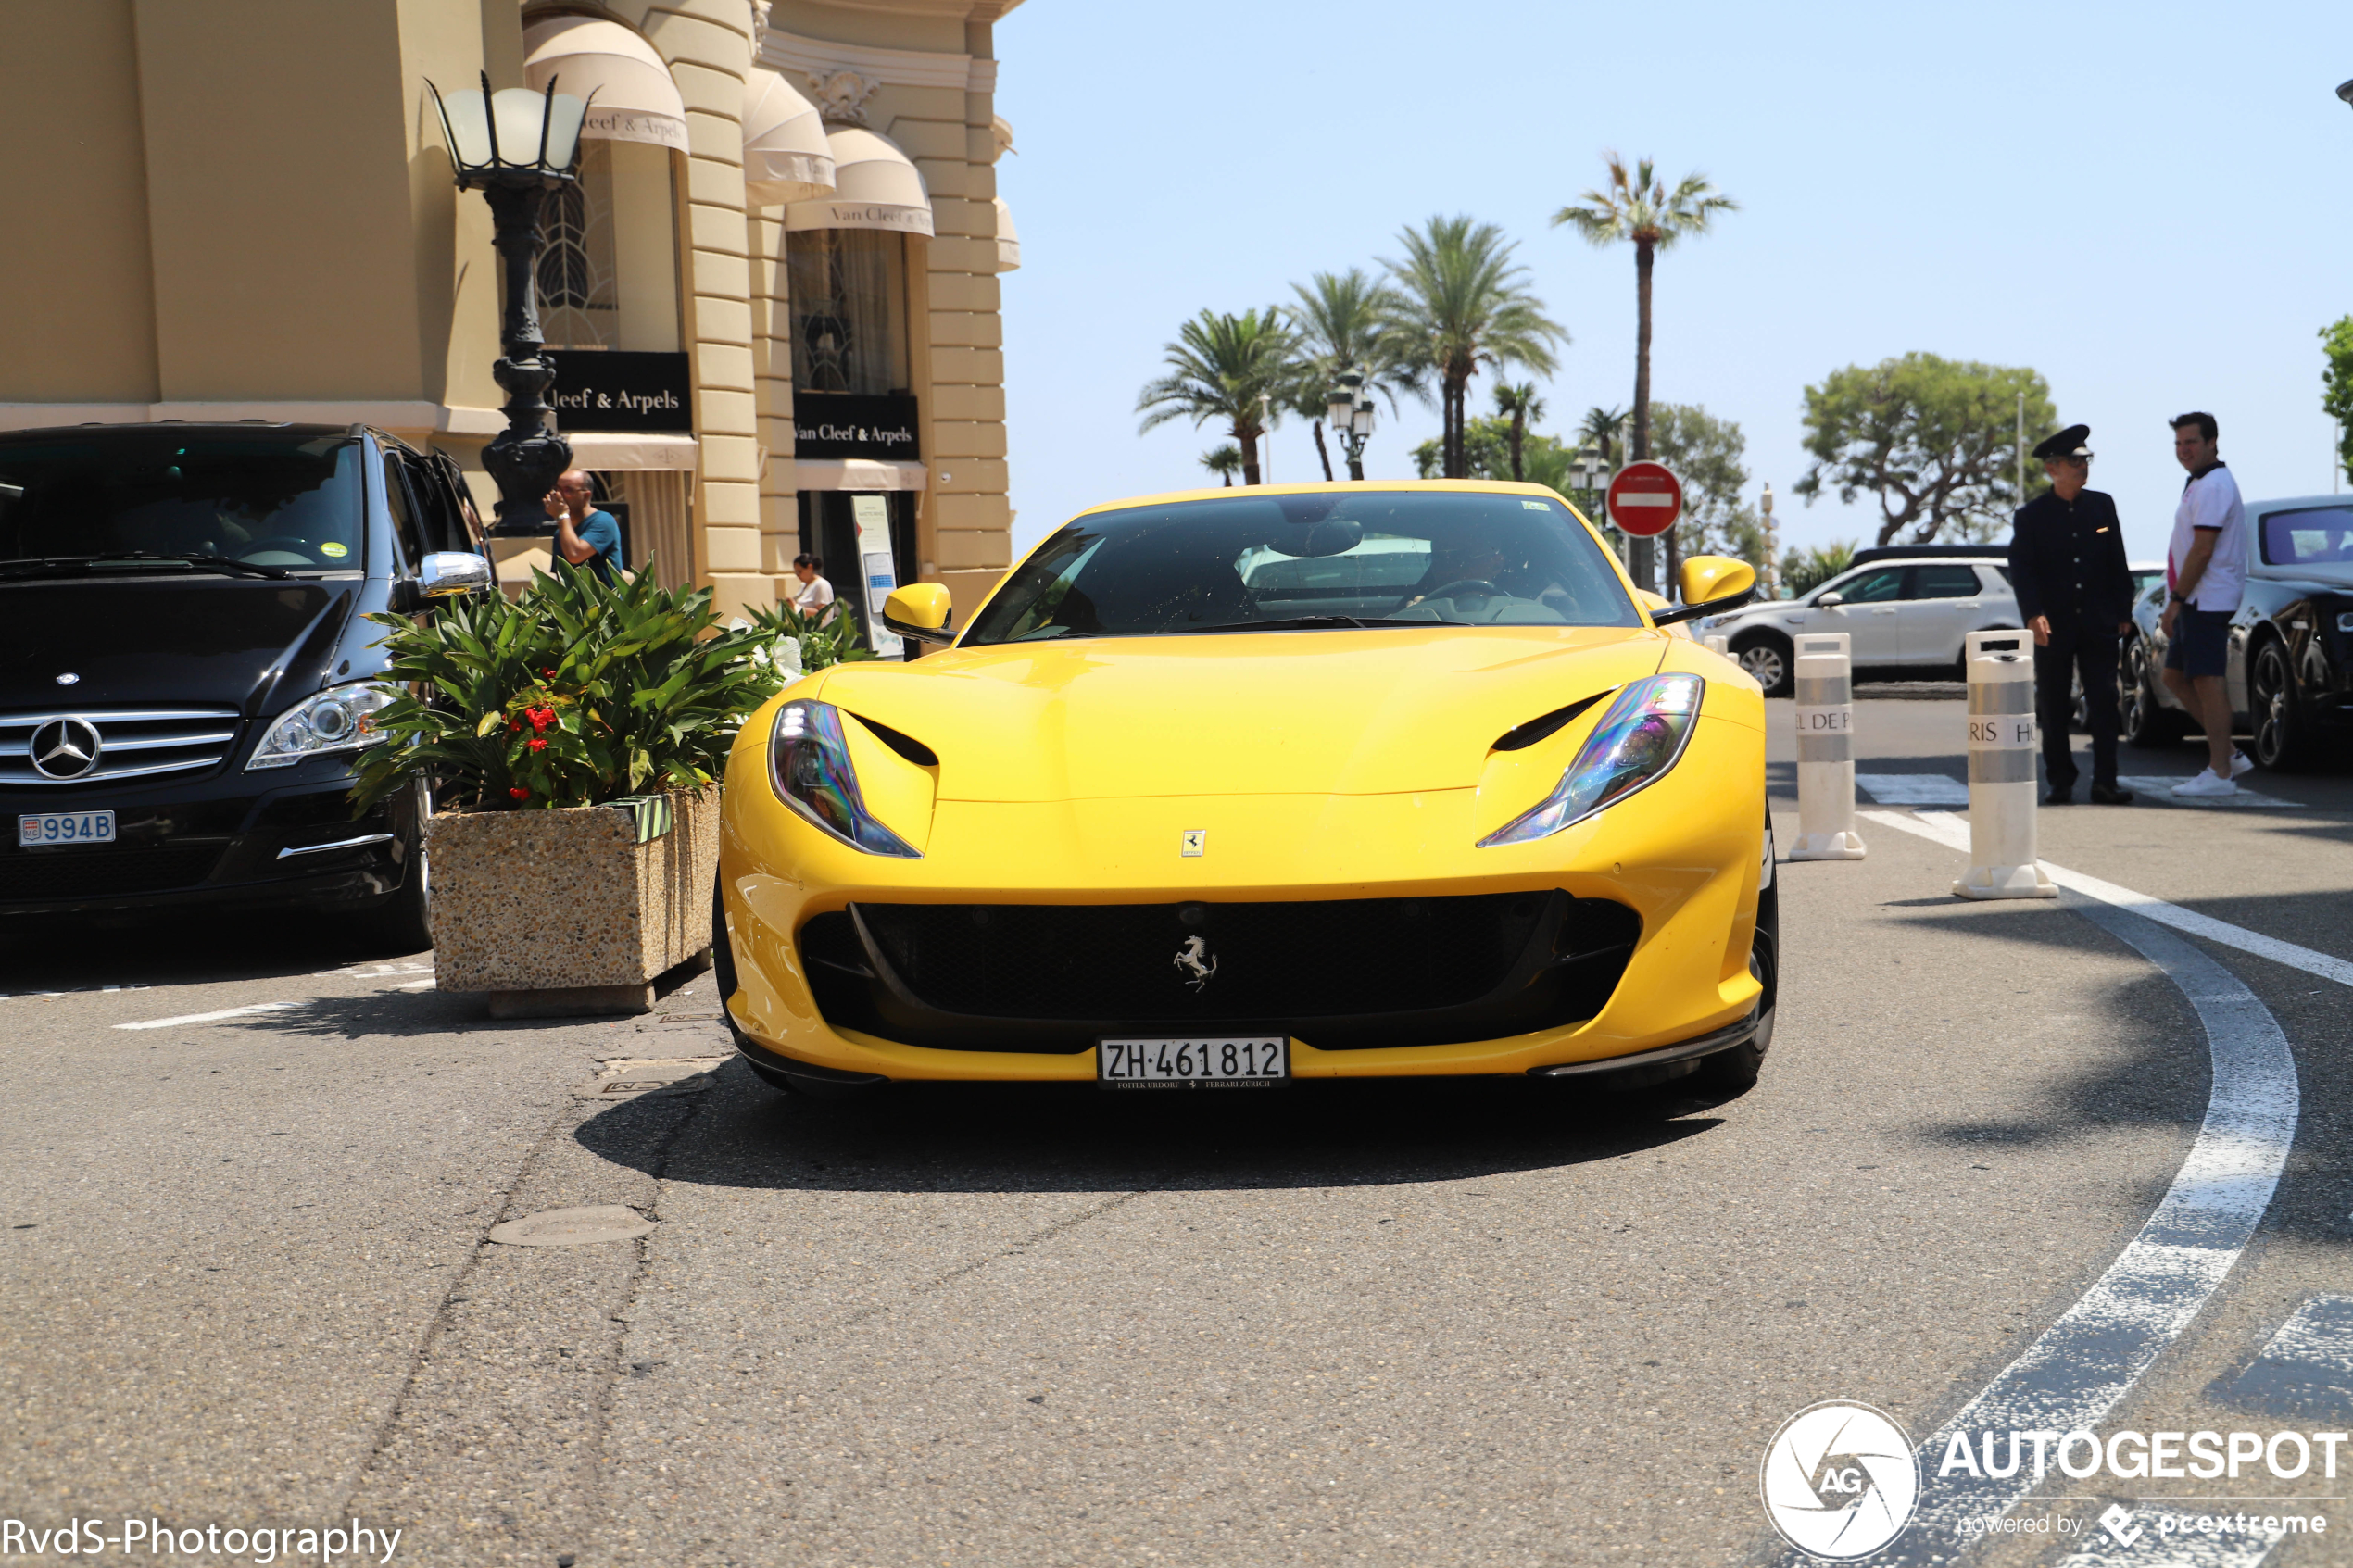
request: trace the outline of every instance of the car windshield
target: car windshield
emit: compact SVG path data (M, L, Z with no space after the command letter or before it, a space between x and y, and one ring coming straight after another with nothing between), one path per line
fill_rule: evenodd
M1353 489L1344 492L1231 496L1139 507L1082 516L1046 540L1025 560L975 620L963 646L1064 638L1427 623L1531 626L1640 626L1640 614L1594 537L1560 503L1518 494Z
M250 438L199 440L182 433L0 445L0 559L140 555L223 557L253 565L299 571L351 571L362 568L361 444L340 435L302 442Z
M2277 565L2353 564L2353 507L2324 507L2268 514L2262 519L2260 541L2263 562Z

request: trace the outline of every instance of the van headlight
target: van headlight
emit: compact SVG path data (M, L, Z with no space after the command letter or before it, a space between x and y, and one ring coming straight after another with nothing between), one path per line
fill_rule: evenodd
M268 727L246 766L250 770L287 767L316 756L354 751L386 741L389 735L375 727L375 716L397 698L397 691L376 682L354 682L330 688L288 709Z
M844 734L839 709L829 704L805 699L786 703L778 711L772 734L771 754L772 782L781 801L824 833L870 854L921 859L918 852L871 814L864 803Z
M1478 842L1480 847L1529 842L1552 835L1643 788L1670 770L1685 747L1701 704L1705 682L1693 673L1659 674L1631 683L1620 692L1581 746L1554 789L1541 804Z

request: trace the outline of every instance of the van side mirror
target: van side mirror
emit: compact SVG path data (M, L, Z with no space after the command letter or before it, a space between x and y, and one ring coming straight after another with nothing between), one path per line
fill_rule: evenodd
M416 614L434 599L457 596L488 589L496 580L488 558L471 552L434 552L424 557L417 577L396 582L391 592L389 608L395 614Z
M880 616L886 627L903 637L941 644L953 642L951 596L945 584L914 583L895 589L887 598Z

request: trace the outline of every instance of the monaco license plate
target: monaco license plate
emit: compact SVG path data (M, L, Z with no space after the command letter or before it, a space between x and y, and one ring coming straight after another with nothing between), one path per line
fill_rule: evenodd
M113 843L116 836L116 816L112 810L74 812L22 813L18 820L18 842L20 847L57 845Z
M1102 1039L1098 1046L1098 1084L1106 1088L1248 1087L1267 1086L1289 1078L1288 1038L1252 1036L1246 1037Z

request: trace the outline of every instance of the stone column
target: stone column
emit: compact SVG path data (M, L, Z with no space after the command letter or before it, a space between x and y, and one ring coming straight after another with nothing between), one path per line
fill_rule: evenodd
M752 59L754 19L749 0L663 0L638 7L637 23L669 66L686 105L689 144L682 201L684 332L692 370L700 465L695 486L695 562L697 582L712 586L721 615L774 602L761 545L760 426L756 407L750 260L742 164L741 119L745 78Z

